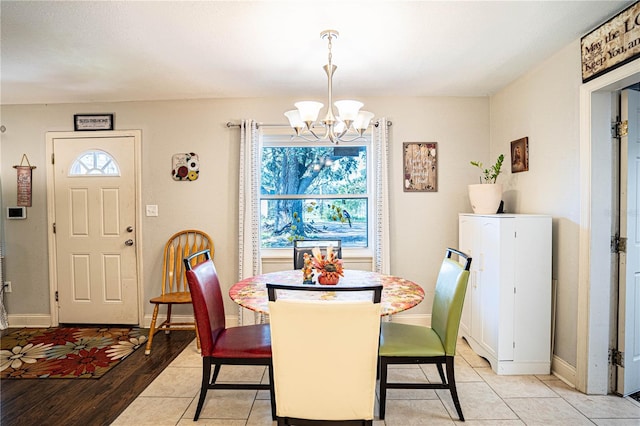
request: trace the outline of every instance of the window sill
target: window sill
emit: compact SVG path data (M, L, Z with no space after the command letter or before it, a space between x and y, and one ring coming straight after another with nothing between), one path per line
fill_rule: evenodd
M351 249L342 247L343 260L369 260L373 258L373 250L366 248L353 248ZM260 252L260 258L263 260L271 260L292 259L293 255L292 248L287 248L285 249L262 249Z

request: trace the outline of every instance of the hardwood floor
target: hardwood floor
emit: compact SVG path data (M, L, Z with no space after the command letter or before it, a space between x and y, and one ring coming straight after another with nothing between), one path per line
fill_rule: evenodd
M154 336L152 352L149 356L144 356L144 347L139 348L132 354L100 379L28 379L2 380L0 384L0 421L3 426L38 425L63 425L67 426L108 425L149 385L176 356L182 352L195 337L195 331L172 331L169 336L160 331Z

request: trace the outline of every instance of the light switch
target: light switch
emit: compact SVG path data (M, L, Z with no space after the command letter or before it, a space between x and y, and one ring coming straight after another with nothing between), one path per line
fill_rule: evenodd
M158 206L156 205L146 205L146 216L149 217L154 217L158 216Z

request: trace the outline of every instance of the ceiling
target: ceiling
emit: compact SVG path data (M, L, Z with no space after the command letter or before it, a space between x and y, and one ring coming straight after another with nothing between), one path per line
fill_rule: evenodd
M611 18L633 1L311 1L0 1L1 104L32 104L243 97L291 96L326 98L326 77L322 68L327 61L327 42L319 37L322 30L335 28L341 35L333 43L333 63L339 67L334 77L334 99L369 96L486 96L494 93L564 47Z

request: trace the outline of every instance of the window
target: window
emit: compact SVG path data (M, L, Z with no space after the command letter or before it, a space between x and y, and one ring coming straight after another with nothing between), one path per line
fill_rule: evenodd
M261 248L277 248L292 247L295 239L341 239L343 247L364 248L369 246L370 186L370 142L368 138L357 142L334 144L302 141L290 141L288 136L263 135L261 158L260 195Z
M78 156L71 166L68 176L120 176L120 170L114 158L106 152L99 150L90 150L82 153Z

